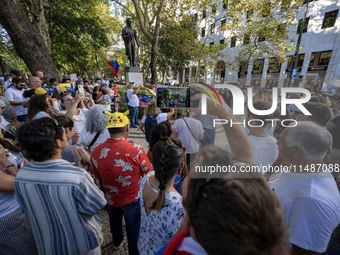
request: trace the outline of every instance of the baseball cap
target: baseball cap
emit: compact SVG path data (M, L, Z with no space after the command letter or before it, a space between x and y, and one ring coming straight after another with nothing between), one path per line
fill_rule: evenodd
M128 118L127 116L129 113L129 111L123 112L125 113L116 112L112 113L107 111L105 111L105 113L108 117L108 126L107 124L106 128L119 128L124 127L128 124L130 123Z
M35 89L35 94L39 95L43 95L47 93L51 94L55 91L54 90L48 89L44 87L37 87L39 88Z

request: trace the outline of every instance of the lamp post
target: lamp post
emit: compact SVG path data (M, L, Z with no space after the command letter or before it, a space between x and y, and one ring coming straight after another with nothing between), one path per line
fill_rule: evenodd
M288 87L292 87L292 83L293 79L292 77L293 71L295 67L297 61L296 61L298 56L301 42L301 40L304 28L307 15L308 9L308 7L310 0L307 0L306 5L305 13L300 26L298 27L299 33L297 42L295 52L293 56L291 65L291 69L289 77L290 78L289 81Z

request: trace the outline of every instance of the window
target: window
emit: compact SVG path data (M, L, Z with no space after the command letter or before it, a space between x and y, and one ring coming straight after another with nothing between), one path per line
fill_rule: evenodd
M254 61L253 64L253 71L261 71L263 69L264 59L258 59Z
M206 18L206 10L204 9L202 13L202 19Z
M225 42L225 40L223 39L221 40L220 41L220 45L223 45Z
M216 14L217 9L215 3L212 7L212 14Z
M266 1L263 8L262 7L261 13L262 17L266 17L270 16L271 12L271 5L270 1L266 0Z
M338 15L339 10L340 9L329 12L325 13L324 20L323 19L322 29L332 27L334 26Z
M282 23L278 25L277 31L281 34L285 34L286 33L287 25L286 23Z
M314 66L314 62L316 53L314 51L311 55L311 57L309 67L313 67Z
M213 46L214 44L214 42L212 42L211 41L210 46Z
M246 45L250 43L250 35L249 34L245 34L244 37L244 39L243 44Z
M228 6L228 0L223 0L223 9L226 10Z
M226 29L226 19L222 19L221 22L221 31L225 31Z
M291 4L291 0L282 0L281 5L281 11L287 10L290 6Z
M306 33L307 31L308 26L309 22L310 17L309 19L309 17L305 19L303 29L303 33ZM303 19L300 19L298 23L297 34L298 34L300 33L303 21Z
M329 62L331 57L332 51L328 51L324 52L321 52L320 55L318 62L318 65L321 66L328 66Z
M235 47L236 45L236 36L232 36L234 37L231 37L231 42L230 47Z
M205 35L205 30L207 29L203 28L202 27L201 33L201 37L204 37Z
M298 68L303 66L303 65L305 54L299 54L297 58L297 63L296 67L298 67Z
M213 34L215 33L215 24L212 24L210 28L210 33Z
M194 18L195 22L199 21L198 20L198 13L195 13Z
M292 64L293 56L288 56L288 62L287 60L288 64L287 62L287 68L291 68L292 66Z
M246 14L246 18L247 22L248 22L252 21L253 17L253 10L248 10Z
M265 36L260 35L258 38L258 41L261 42L265 41L266 40Z

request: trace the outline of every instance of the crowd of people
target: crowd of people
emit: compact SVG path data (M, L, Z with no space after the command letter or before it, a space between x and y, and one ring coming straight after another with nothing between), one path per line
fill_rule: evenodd
M219 254L246 255L250 254L279 255L319 254L340 255L340 197L337 182L340 160L340 132L339 91L330 95L314 94L309 102L303 105L312 115L304 115L299 107L288 106L287 116L276 116L296 121L297 125L281 125L267 121L277 114L257 115L248 109L243 117L248 125L221 125L218 133L213 120L218 119L239 121L232 112L232 98L227 90L221 90L222 105L207 99L207 115L202 115L198 109L186 109L181 117L177 110L161 111L152 100L144 110L142 119L138 117L139 105L138 91L142 87L130 85L126 93L128 112L119 112L117 106L119 95L116 85L105 79L97 79L93 84L82 77L72 82L65 76L62 83L70 83L70 87L59 87L57 79L52 79L46 84L41 70L25 81L17 70L11 70L12 79L5 82L0 100L0 254L101 254L101 244L103 240L102 225L99 212L104 209L108 215L114 249L120 249L126 236L129 254L175 254L212 255ZM271 108L270 91L260 90L254 94L254 108L265 111ZM141 129L149 146L145 148L128 140L131 129ZM212 165L230 167L233 171L200 174L194 171L199 168L211 169ZM215 145L216 139L224 141L224 148ZM276 166L289 171L271 171ZM291 94L290 98L299 98L301 94ZM259 171L240 171L254 167ZM85 88L83 94L78 86Z

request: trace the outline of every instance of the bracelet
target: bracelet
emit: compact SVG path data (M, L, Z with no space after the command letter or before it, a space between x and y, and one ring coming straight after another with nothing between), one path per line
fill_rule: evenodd
M6 174L7 172L8 174L7 169L11 167L15 167L15 165L13 164L9 164L11 165L7 165L3 170Z

